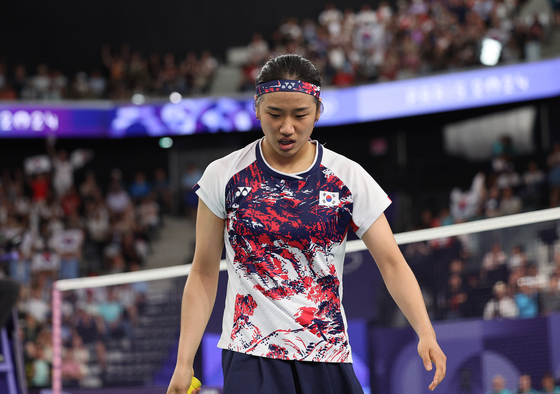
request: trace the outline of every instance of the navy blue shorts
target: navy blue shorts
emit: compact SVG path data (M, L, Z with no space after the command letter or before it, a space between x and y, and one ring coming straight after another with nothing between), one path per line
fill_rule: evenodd
M222 363L224 378L223 394L357 394L364 394L361 386L355 374L351 363L333 363L281 360L253 356L227 350L222 350Z

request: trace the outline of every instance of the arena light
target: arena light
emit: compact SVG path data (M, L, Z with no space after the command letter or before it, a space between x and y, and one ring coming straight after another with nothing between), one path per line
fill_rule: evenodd
M498 63L501 53L502 48L502 44L498 41L490 38L485 38L482 42L482 47L481 51L480 58L481 63L487 66L494 66Z
M144 95L139 93L137 93L132 96L131 101L136 105L140 105L144 104L146 100Z
M182 96L181 94L177 92L174 92L170 94L169 99L173 104L177 104L178 103L182 100Z
M164 137L159 140L159 144L161 148L166 149L167 149L173 146L173 142L172 138L168 137Z

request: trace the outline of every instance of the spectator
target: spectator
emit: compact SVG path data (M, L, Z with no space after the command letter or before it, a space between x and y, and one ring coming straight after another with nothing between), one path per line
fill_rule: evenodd
M260 63L258 60L257 56L253 55L249 57L249 60L243 66L241 70L241 74L240 91L253 91L255 86L255 79L260 69Z
M42 292L43 290L40 284L35 284L31 289L30 295L24 307L25 311L36 321L39 323L42 323L46 321L48 316L50 313L50 307L48 303L43 299Z
M92 71L92 74L88 81L89 85L89 90L91 93L92 98L98 99L103 97L105 93L107 87L107 83L106 79L102 76L100 70L96 69Z
M522 203L520 198L514 195L512 187L508 187L502 190L502 197L499 206L499 215L502 216L519 213L522 211Z
M134 335L132 326L125 316L125 311L122 305L120 304L118 296L118 289L114 287L108 287L108 299L99 305L99 312L105 324L109 338L115 338L120 339L124 337L132 339Z
M67 192L74 183L74 171L77 169L82 167L92 156L91 152L84 150L77 150L72 153L72 157L68 158L67 150L61 149L57 152L54 147L56 141L54 137L48 137L46 144L46 148L54 168L53 181L53 187L57 197L59 198Z
M82 256L82 247L84 240L84 232L80 229L66 229L55 234L52 242L58 255L60 256L60 266L59 279L70 279L79 277L80 263Z
M342 24L344 16L342 12L335 7L334 3L328 2L326 5L324 10L319 14L318 19L319 23L323 26L326 27L328 32L333 36L339 36L342 32Z
M513 394L510 390L505 387L505 379L500 375L495 375L492 379L492 390L488 391L487 394Z
M97 183L95 173L92 171L87 171L84 182L80 186L79 191L84 203L89 202L94 202L100 199L102 194L98 184Z
M508 319L518 317L518 310L514 300L509 296L507 294L507 288L504 282L499 281L493 286L494 297L486 303L483 314L485 320L506 318Z
M32 201L39 203L44 201L47 197L49 193L50 187L50 181L46 174L42 172L30 177L28 182L29 186L32 191Z
M210 51L207 50L202 52L199 62L200 64L197 74L194 79L194 87L196 92L203 93L208 93L213 82L218 65L217 61L212 55Z
M536 390L532 388L531 378L529 374L524 374L519 377L518 391L516 391L520 394L539 394Z
M106 365L106 348L103 339L106 330L102 320L99 316L94 318L92 314L88 313L84 304L78 306L78 308L76 323L76 333L82 338L84 345L90 345L96 349L97 358L102 369L105 369Z
M464 192L457 188L453 189L450 194L450 211L455 221L461 222L470 220L476 215L482 204L484 199L485 189L484 185L486 177L481 171L473 179L470 189Z
M496 186L502 189L508 188L508 187L512 188L516 188L522 185L522 180L519 174L515 170L514 166L512 162L508 162L505 167L505 170L498 175L496 182Z
M106 196L106 204L109 211L111 215L123 213L131 204L131 200L128 194L121 186L118 180L113 180L109 191Z
M489 195L484 204L485 208L485 215L487 218L491 218L500 216L501 212L500 211L500 206L501 192L499 188L494 186L495 187L490 188Z
M523 175L523 189L519 192L519 196L522 198L523 204L529 210L536 210L541 206L542 194L542 189L546 179L545 173L541 170L540 170L536 161L533 160L529 162L527 171Z
M527 262L527 257L525 253L523 245L515 245L512 249L511 254L507 261L508 269L511 271L522 268L525 269Z
M498 281L502 280L503 281L507 280L507 275L508 275L506 262L507 256L503 250L501 243L495 242L490 252L486 253L483 259L482 263L481 272L481 276L485 278L489 283L493 284Z
M72 84L71 95L74 98L87 98L91 96L91 88L89 83L87 74L82 71L77 73L74 80Z
M31 82L31 86L32 90L27 98L32 99L48 99L49 91L51 87L51 76L50 78L47 65L43 64L39 64L37 67L37 74L33 78Z
M87 373L87 369L86 365L75 358L75 353L71 351L67 351L63 353L61 371L64 386L74 387L78 386L80 381L85 377Z
M160 223L159 206L154 200L152 196L148 195L143 198L141 202L137 207L138 223L142 233L147 240L152 240L156 236L158 228Z
M442 305L444 312L444 318L447 320L461 319L466 299L466 294L464 290L461 276L457 274L452 274L449 278L444 300L444 304Z
M524 318L532 318L538 316L538 293L533 286L530 286L530 284L524 276L517 281L517 286L518 290L514 297L517 308L519 312L517 317Z
M110 229L109 214L104 205L98 202L91 202L86 210L86 217L87 240L92 245L92 254L90 257L91 269L95 272L101 270L102 262L103 250L109 240L109 231Z
M252 35L252 41L248 44L247 48L248 58L252 60L256 64L261 64L267 60L269 56L269 46L267 42L263 38L261 33L257 32ZM254 78L253 83L254 85Z
M136 203L140 201L145 197L149 195L151 191L151 187L149 184L143 171L136 172L134 181L131 185L129 191L130 196Z
M527 61L537 61L541 59L541 45L545 38L544 33L544 29L542 25L539 20L538 14L535 14L533 20L532 24L528 30L525 46L525 53Z
M59 70L55 70L52 74L52 80L48 96L49 100L60 100L68 96L68 78Z
M45 352L44 348L40 345L35 345L31 347L33 350L30 355L33 360L30 373L31 375L31 382L32 386L39 387L46 387L50 385L50 364L45 356Z
M539 169L537 162L533 160L531 160L528 165L527 171L523 175L523 184L526 186L538 185L545 181L545 175L543 171Z
M542 295L542 314L547 315L560 311L560 279L558 276L552 275L549 280L548 288Z
M542 380L542 388L540 393L543 394L560 394L560 386L556 385L555 386L555 381L553 375L549 372L548 372L543 375Z
M65 216L69 217L74 214L78 214L81 210L82 206L82 199L80 195L76 192L76 187L72 184L69 188L64 194L60 196L60 206Z

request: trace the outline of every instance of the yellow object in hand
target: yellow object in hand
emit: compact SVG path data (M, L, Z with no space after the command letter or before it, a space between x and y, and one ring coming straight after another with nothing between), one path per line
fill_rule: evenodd
M187 394L191 394L195 389L201 387L201 383L197 378L193 376L191 382L191 384L187 392Z

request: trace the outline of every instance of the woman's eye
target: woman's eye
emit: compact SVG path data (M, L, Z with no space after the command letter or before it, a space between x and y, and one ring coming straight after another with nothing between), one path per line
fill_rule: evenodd
M280 116L281 115L275 114L270 113L269 115L273 118L279 118Z

